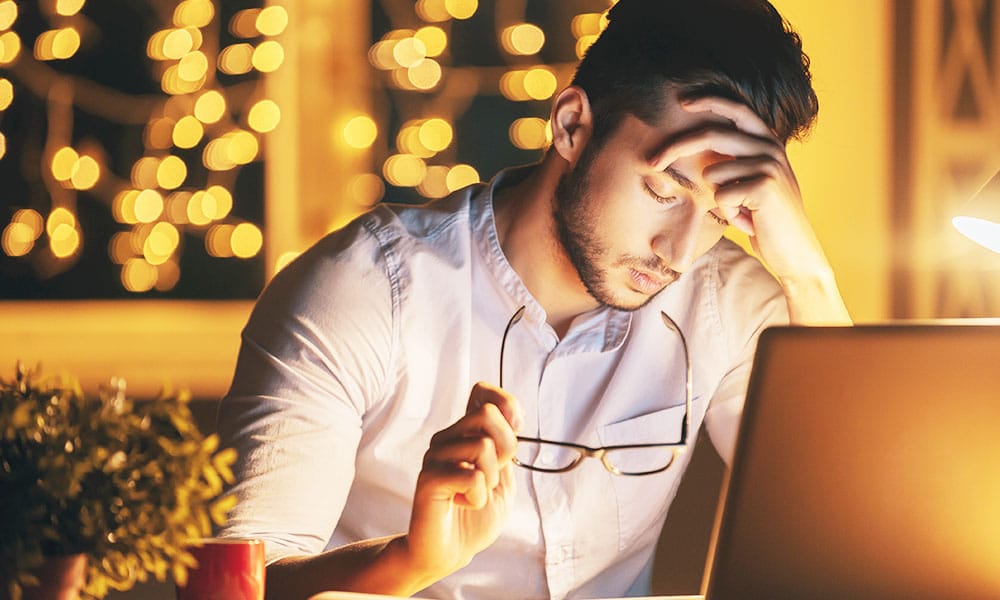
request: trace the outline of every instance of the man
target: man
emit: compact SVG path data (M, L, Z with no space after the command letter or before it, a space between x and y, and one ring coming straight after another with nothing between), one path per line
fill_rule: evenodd
M674 453L670 443L692 444L703 422L723 457L730 460L756 337L772 323L850 323L828 263L806 217L784 144L811 123L818 107L798 38L765 0L622 0L609 12L610 25L584 58L572 84L554 99L551 114L553 143L539 165L502 172L490 185L476 185L423 208L382 206L326 238L278 275L260 299L246 328L234 382L219 414L225 441L239 450L237 505L224 535L264 538L268 549L268 594L276 598L303 598L326 588L447 598L551 598L615 596L647 590L652 551L689 455ZM570 445L542 445L515 436L600 448L629 444L668 453L664 463L651 467L634 453L620 460L601 450L580 454ZM730 241L720 240L728 223L747 232L773 276ZM582 460L568 471L558 462L567 454Z

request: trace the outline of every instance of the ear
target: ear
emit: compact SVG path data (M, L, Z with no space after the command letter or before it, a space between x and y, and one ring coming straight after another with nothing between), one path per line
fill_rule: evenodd
M593 117L588 97L585 91L577 86L569 86L558 94L553 103L550 120L552 131L552 147L565 160L571 165L575 164L581 154L584 147L590 139L593 129Z

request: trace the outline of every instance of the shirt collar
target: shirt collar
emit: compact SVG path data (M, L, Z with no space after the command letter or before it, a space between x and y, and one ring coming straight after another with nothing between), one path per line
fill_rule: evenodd
M473 237L478 250L488 270L509 297L511 315L521 305L526 306L523 320L547 331L555 338L555 332L548 326L545 311L526 287L518 274L510 265L499 242L493 207L494 194L497 189L511 185L527 176L538 165L528 165L503 169L486 185L473 194L470 205L470 217ZM565 336L558 344L563 352L606 352L616 350L624 343L631 325L632 313L603 306L575 317Z

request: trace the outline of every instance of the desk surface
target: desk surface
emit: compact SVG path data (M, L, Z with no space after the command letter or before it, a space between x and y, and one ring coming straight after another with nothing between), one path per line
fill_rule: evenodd
M308 600L398 600L403 597L393 596L377 595L347 592L340 592L333 591L329 592L324 592L313 596ZM688 596L653 596L638 598L632 598L628 600L704 600L704 596L698 595L692 595ZM410 600L420 600L418 597Z

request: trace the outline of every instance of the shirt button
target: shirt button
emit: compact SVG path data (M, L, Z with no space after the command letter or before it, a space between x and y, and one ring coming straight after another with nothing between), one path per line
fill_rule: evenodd
M541 452L539 459L540 463L544 465L549 465L553 464L555 458L553 452L549 450Z

